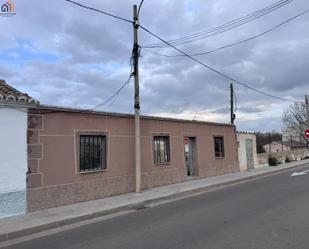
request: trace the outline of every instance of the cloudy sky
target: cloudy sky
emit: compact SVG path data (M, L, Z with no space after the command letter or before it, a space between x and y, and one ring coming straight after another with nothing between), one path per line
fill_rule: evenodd
M19 89L30 94L44 104L85 108L90 108L102 102L114 93L127 79L130 73L130 61L132 46L132 25L100 14L83 9L62 0L26 0L14 0L16 16L10 17L0 17L0 77ZM202 56L196 57L201 61L249 85L271 94L287 99L302 100L309 87L309 14L306 14L263 36L245 43ZM168 58L159 56L142 49L140 58L141 110L143 114L167 116L190 119L229 123L229 81L184 57ZM212 28L271 5L278 0L145 0L140 16L140 21L142 25L167 40L174 39ZM288 103L267 97L235 84L237 99L237 118L236 123L238 130L262 131L282 129L281 116ZM308 9L309 5L308 0L294 0L282 7L258 19L230 31L180 46L179 48L189 53L204 52L254 36ZM132 5L139 1L121 0L76 0L81 3L119 15L128 19L132 19ZM133 112L133 80L112 102L100 109L106 111ZM141 46L160 42L140 29L140 42ZM176 54L171 48L150 49L150 51L163 54Z

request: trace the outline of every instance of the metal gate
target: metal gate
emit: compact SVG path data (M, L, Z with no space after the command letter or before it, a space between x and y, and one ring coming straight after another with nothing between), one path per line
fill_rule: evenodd
M247 165L247 169L254 169L254 165L253 150L253 140L251 139L246 139L245 143L246 147L246 153Z
M185 140L185 159L186 163L187 171L188 176L196 176L197 174L197 165L196 159L197 161L196 154L196 138L194 137L186 137Z

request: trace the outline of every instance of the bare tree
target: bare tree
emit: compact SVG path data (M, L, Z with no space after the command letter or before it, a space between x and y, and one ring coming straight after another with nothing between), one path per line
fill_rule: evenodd
M307 122L306 107L305 103L294 103L289 106L284 112L283 117L283 122L286 127L294 131L295 132L307 142L307 138L305 137L304 130L306 130L307 126Z

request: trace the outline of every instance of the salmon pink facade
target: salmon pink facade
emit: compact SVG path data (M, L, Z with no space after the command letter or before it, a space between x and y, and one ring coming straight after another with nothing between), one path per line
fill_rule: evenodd
M27 187L27 200L28 212L116 195L135 191L135 164L134 115L85 111L63 108L42 106L38 109L33 109L28 116L28 164ZM235 126L225 124L141 116L141 150L142 184L143 189L181 182L192 179L209 177L239 171ZM94 140L94 152L85 152L83 141L88 138ZM89 160L84 158L95 154L94 160L95 170L83 169L81 165L89 164ZM98 144L104 142L104 148Z

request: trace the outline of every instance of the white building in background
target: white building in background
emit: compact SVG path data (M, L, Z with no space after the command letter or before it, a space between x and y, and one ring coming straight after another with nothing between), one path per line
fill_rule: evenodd
M285 142L289 143L292 140L299 143L300 142L305 142L305 140L295 129L291 128L284 128L282 131L282 141Z
M0 216L5 216L22 212L25 207L26 174L27 170L27 111L29 107L33 107L39 103L36 100L8 85L4 80L0 80ZM11 203L17 195L20 202ZM17 194L14 198L14 193L19 193Z
M287 145L280 141L281 142L275 141L270 144L267 144L263 146L264 149L266 153L273 153L280 152L291 151L291 147Z

